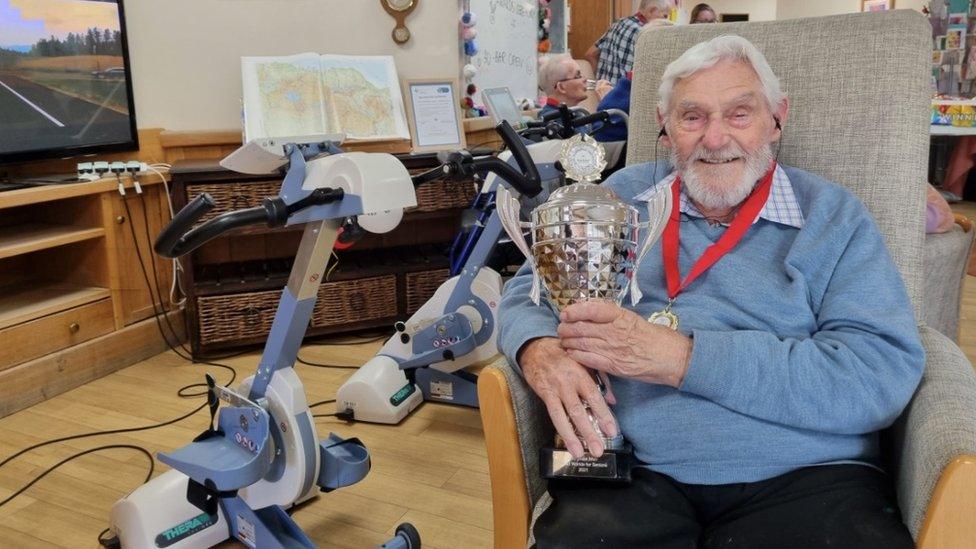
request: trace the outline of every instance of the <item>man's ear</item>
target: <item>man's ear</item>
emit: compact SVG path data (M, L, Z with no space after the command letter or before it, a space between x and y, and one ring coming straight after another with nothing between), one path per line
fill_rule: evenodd
M774 130L773 141L781 139L783 129L781 128L785 127L789 110L789 102L788 98L784 98L780 103L778 107L774 112L774 119L778 122L780 127L775 129Z
M666 120L661 112L659 107L656 111L657 120L660 128L658 137L660 140L662 145L667 148L671 148L672 144L671 138L666 129Z

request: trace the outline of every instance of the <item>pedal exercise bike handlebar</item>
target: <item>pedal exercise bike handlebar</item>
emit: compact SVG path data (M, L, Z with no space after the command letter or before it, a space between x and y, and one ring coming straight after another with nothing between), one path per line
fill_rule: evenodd
M607 109L591 114L581 107L569 107L562 103L558 109L544 114L537 120L529 121L523 135L538 135L549 138L568 138L573 136L577 129L597 122L601 123L600 129L609 124L629 124L629 116L625 111L618 109Z
M442 165L436 168L412 177L413 184L417 186L444 178L459 180L465 180L480 172L493 172L504 179L521 194L530 197L538 195L542 190L540 175L524 143L512 126L507 121L503 121L495 128L512 154L521 172L500 158L493 156L475 157L465 150L439 155Z
M233 229L252 225L265 224L269 227L279 227L284 225L291 214L309 207L341 200L344 194L342 189L321 188L315 190L308 196L292 204L285 204L281 198L264 198L262 206L226 212L193 228L197 221L216 206L212 197L206 193L197 196L174 216L155 241L154 249L161 257L172 258L181 257L220 235Z
M174 216L155 241L154 249L161 257L174 258L187 254L220 235L236 228L260 224L275 227L284 226L290 215L305 208L341 200L344 194L342 189L321 188L314 191L308 196L292 204L287 204L280 197L264 198L261 206L224 213L195 227L193 225L216 206L212 197L206 193L197 196ZM537 169L516 131L504 120L495 128L511 151L522 172L496 157L473 157L468 151L458 151L445 156L441 167L413 177L414 186L445 177L459 180L469 178L478 172L489 171L497 173L523 194L534 196L541 192L541 180Z

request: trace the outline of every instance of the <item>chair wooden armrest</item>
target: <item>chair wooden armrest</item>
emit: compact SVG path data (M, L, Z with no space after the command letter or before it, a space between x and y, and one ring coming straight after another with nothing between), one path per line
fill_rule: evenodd
M935 549L971 546L976 537L976 432L976 375L970 362L959 348L940 332L923 324L919 329L926 356L925 372L913 398L900 418L886 433L902 518L922 549ZM481 370L478 389L491 478L494 527L494 544L497 549L526 546L535 499L543 496L546 487L532 475L537 454L533 449L545 444L553 435L542 404L525 384L519 373L502 360Z
M517 429L514 407L505 374L489 365L480 372L478 383L478 396L489 464L492 499L494 534L494 548L501 549L525 547L527 541L532 509L524 473L524 466Z
M973 221L968 218L964 215L958 213L954 213L954 220L956 224L957 224L966 232L973 230Z
M947 549L971 546L976 538L976 476L976 455L962 455L954 460L943 470L927 508L924 521L917 540L917 548L922 549Z

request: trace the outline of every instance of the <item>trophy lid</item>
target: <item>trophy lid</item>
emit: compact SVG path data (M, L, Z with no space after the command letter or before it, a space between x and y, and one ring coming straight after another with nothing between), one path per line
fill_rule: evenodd
M573 221L637 223L638 216L636 208L620 199L612 190L592 183L580 182L560 188L553 192L548 201L536 207L531 214L534 225Z
M601 144L585 134L577 134L566 140L559 158L567 179L576 182L553 191L546 202L536 207L532 213L532 219L535 225L549 225L562 222L637 222L636 209L621 200L613 191L595 184L606 164L604 150Z
M593 183L585 182L581 182L565 186L557 189L551 193L548 203L555 203L581 201L589 203L595 203L618 204L622 202L618 196L610 189Z

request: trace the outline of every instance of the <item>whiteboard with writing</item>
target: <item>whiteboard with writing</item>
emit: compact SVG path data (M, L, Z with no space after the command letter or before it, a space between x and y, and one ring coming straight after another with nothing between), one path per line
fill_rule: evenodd
M479 70L473 81L479 90L476 101L482 105L480 90L498 87L508 87L516 101L520 102L524 99L535 99L538 95L538 67L537 63L538 27L538 0L470 0L470 9L477 17L477 32L476 42L479 52L469 61Z

